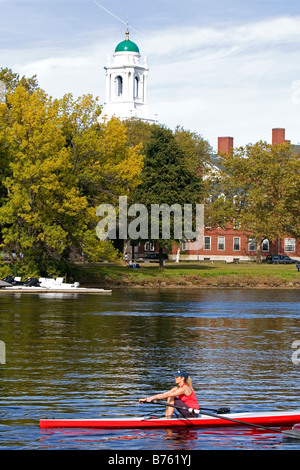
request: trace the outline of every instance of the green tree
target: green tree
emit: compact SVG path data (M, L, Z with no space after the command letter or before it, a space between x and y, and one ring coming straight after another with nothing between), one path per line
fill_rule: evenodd
M260 247L263 240L273 241L288 234L296 237L300 235L300 158L292 146L288 143L273 146L263 142L258 143L234 150L231 155L223 156L220 174L212 178L212 193L214 192L213 202L209 204L206 213L208 225L226 227L228 223L237 226L241 230L249 233L249 237L256 239L257 247L257 261L261 259Z
M171 214L170 223L170 238L164 239L162 231L162 225L161 222L158 237L153 238L150 226L148 232L148 240L158 244L160 256L160 267L163 267L163 251L164 247L169 246L173 243L179 244L184 238L184 214L183 209L185 204L196 204L201 202L201 189L202 187L201 176L190 170L186 162L186 158L182 149L176 141L172 131L163 127L156 127L153 131L151 137L145 150L145 156L143 168L141 174L141 182L137 188L133 196L134 203L145 204L149 215L152 209L151 205L156 204L158 205L165 204L170 207L176 204L180 206L182 210L180 222L182 236L178 236L174 231L175 213ZM148 220L150 223L150 215Z
M177 126L174 132L175 139L183 151L185 155L186 161L189 168L193 172L198 173L202 173L203 167L207 164L211 162L211 157L212 149L209 143L204 139L198 133L189 131L184 129L183 127Z
M145 149L151 137L152 133L155 128L160 127L157 123L150 123L150 122L135 118L131 118L124 121L124 125L126 126L127 130L127 134L128 142L130 146L134 146L142 144L143 149Z
M188 167L193 171L197 173L202 172L202 167L211 161L212 149L210 145L200 134L184 129L183 127L177 126L174 131L174 136L176 141L184 153ZM141 143L144 150L147 146L152 134L157 128L162 127L156 123L151 123L134 118L124 121L127 131L129 145L137 145Z

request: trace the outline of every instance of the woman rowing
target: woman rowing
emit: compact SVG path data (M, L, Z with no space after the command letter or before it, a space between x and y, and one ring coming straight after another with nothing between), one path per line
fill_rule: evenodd
M186 370L181 369L174 374L176 386L170 390L166 392L157 394L149 397L143 398L139 400L140 403L147 402L151 402L155 400L167 399L167 403L173 406L169 406L166 406L166 418L171 418L173 413L174 409L173 407L179 407L178 410L184 417L192 417L199 416L194 413L184 409L184 410L180 407L199 409L199 407L195 393L193 389L191 379Z

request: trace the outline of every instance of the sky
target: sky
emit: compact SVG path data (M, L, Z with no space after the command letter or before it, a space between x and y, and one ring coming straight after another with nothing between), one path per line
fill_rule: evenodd
M300 143L300 0L166 0L96 0L0 0L0 67L7 67L20 74L29 77L36 75L40 87L55 98L60 98L66 93L72 93L76 97L88 94L98 97L101 104L105 103L105 69L108 55L112 56L116 45L124 39L127 17L129 22L130 39L138 45L142 57L147 56L149 69L148 99L151 116L157 115L159 122L174 130L177 125L203 136L216 151L218 136L233 136L235 148L262 140L271 143L273 128L282 127L286 129L286 138L295 144Z

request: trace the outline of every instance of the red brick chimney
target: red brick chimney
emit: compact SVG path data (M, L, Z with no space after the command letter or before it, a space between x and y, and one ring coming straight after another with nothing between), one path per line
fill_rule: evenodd
M283 128L273 128L272 131L272 145L281 144L286 142L285 137L285 129Z
M229 154L232 152L233 146L233 137L219 137L218 140L218 153L221 154Z

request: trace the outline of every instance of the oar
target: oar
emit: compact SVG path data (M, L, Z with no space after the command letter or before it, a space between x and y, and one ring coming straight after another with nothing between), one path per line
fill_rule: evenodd
M212 408L200 407L200 410L205 410L213 412L219 414L229 413L231 408L223 406L216 409L217 408ZM165 402L161 402L161 403L156 400L157 401L147 402L148 403L155 403L165 405L163 406L168 406ZM142 403L144 403L143 400Z
M281 431L275 428L268 427L256 424L238 420L236 419L230 418L227 416L222 415L221 417L216 414L208 412L203 412L201 408L199 409L187 408L169 404L170 403L159 402L158 400L154 400L151 402L143 402L146 403L152 403L171 407L188 411L192 413L193 412L196 414L202 414L220 419L222 419L237 423L246 426L250 426L255 428L259 428L273 432L277 432L282 434L288 437L293 438L300 439L300 432L297 430L289 430Z
M230 408L228 407L222 407L215 409L203 407L200 407L200 410L204 410L211 411L215 413L220 414L228 413L230 412Z

